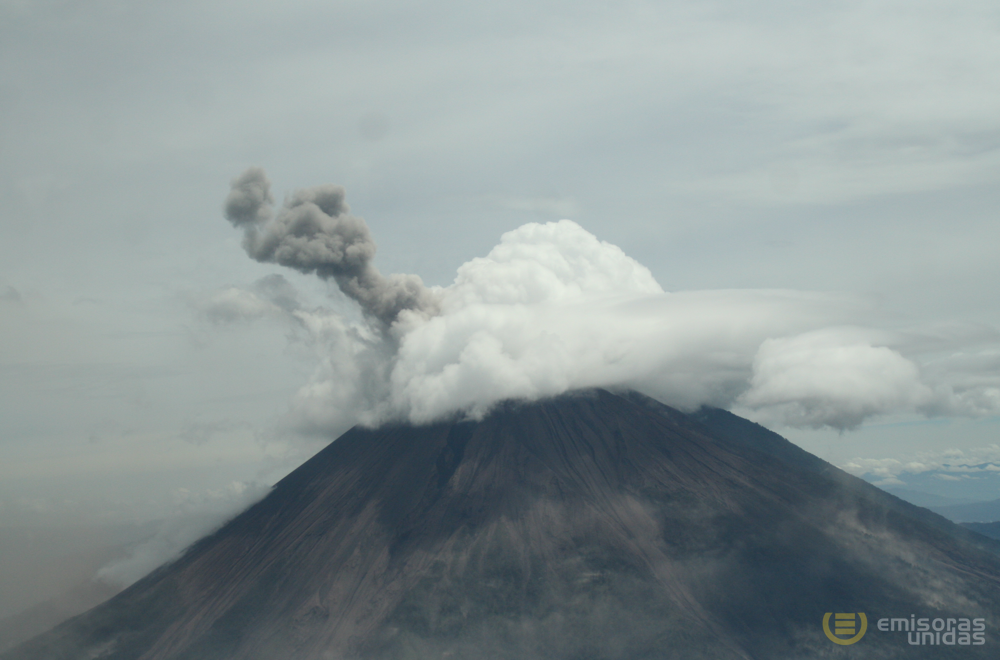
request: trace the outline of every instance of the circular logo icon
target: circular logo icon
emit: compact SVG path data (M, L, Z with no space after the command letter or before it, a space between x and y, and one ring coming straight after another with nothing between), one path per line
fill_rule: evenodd
M826 635L831 641L839 645L850 645L859 641L867 631L867 619L865 613L825 613L823 620L823 628ZM835 624L832 631L830 627L830 617L834 617ZM856 625L860 619L860 628Z

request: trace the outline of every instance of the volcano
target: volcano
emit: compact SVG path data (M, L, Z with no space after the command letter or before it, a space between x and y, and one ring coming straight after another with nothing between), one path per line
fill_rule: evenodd
M714 408L687 415L636 393L592 390L537 402L501 404L482 420L350 430L277 484L266 498L116 597L5 654L3 660L98 658L120 660L495 658L510 659L795 658L996 657L996 627L1000 619L1000 544L895 498L833 467L756 424ZM912 616L930 621L980 619L986 644L957 645L910 646L905 631L882 632L879 618ZM822 627L825 613L867 614L867 633L853 645L833 643Z

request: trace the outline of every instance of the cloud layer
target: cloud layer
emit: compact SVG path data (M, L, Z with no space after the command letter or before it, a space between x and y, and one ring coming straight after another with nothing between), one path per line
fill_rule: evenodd
M423 423L450 416L480 417L501 399L535 399L592 386L636 388L680 408L741 405L793 426L854 428L872 416L914 411L932 414L984 414L1000 410L1000 370L983 371L969 338L900 333L869 327L873 311L863 299L838 294L776 290L726 290L666 293L647 268L570 220L526 225L505 234L489 254L461 265L451 286L425 288L416 276L381 276L371 264L375 247L365 222L349 214L341 187L323 186L292 193L277 217L271 217L269 184L262 170L251 169L235 180L226 207L229 220L246 231L245 248L252 257L335 280L345 294L360 304L366 320L355 323L330 310L302 308L286 284L272 276L249 290L231 289L219 293L204 309L213 319L225 321L276 314L292 319L305 333L319 358L316 372L294 401L292 417L301 428L324 430L355 422L375 425L392 419ZM921 353L935 356L926 370L921 367ZM959 352L974 370L960 368Z

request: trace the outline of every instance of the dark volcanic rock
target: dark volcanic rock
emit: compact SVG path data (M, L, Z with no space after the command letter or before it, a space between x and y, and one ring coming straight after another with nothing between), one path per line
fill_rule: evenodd
M481 422L351 430L275 486L268 497L117 597L2 656L3 660L103 658L153 660L415 658L561 659L907 657L996 657L995 634L1000 608L1000 545L856 480L756 425L718 410L686 415L635 394L618 395L600 390L529 404L505 404ZM987 620L987 646L910 648L904 634L876 632L877 617L981 617ZM825 637L821 623L825 612L867 612L870 633L855 646L836 646Z

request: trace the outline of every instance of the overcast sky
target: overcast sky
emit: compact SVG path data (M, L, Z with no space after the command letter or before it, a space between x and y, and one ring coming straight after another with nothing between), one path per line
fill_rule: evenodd
M782 289L863 306L869 326L907 336L908 357L929 379L961 362L964 382L987 398L1000 392L1000 258L1000 11L995 2L511 2L507 3L338 1L153 3L0 0L0 522L139 520L236 506L278 478L330 438L286 422L299 388L316 377L317 347L278 314L226 319L212 301L256 291L276 273L286 278L303 307L353 311L336 288L314 277L248 258L222 210L232 180L251 165L266 168L277 203L297 188L335 182L345 187L351 212L364 218L379 248L375 263L383 273L416 273L430 286L449 286L463 262L487 255L505 233L527 223L570 219L637 262L668 292ZM986 405L973 415L942 408L930 417L905 407L867 416L855 430L800 428L757 407L771 391L761 387L742 409L829 461L899 459L1000 443L1000 418ZM800 345L774 329L762 358Z

